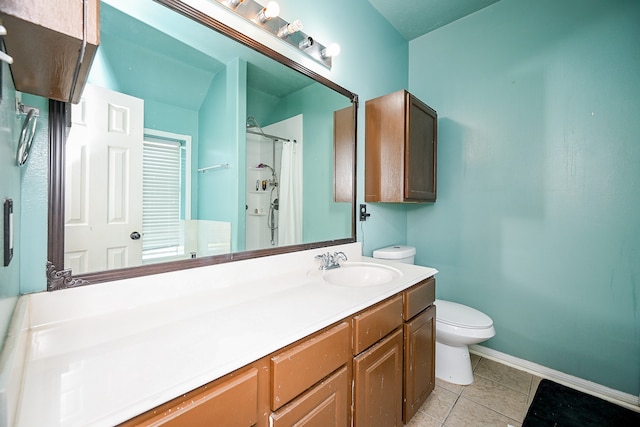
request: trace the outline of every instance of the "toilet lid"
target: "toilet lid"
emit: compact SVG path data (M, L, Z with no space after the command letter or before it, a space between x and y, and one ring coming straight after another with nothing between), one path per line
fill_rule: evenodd
M493 322L491 318L482 312L462 304L441 300L435 300L436 310L436 321L455 326L476 329L488 328L492 326Z

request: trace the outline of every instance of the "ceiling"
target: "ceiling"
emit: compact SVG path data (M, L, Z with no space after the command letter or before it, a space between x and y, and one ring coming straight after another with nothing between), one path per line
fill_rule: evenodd
M373 0L368 0L381 14L388 21L409 41L491 5L500 0Z

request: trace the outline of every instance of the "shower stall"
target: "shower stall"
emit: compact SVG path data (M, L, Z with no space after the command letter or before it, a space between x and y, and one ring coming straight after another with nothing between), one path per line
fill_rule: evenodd
M288 189L292 182L301 189L302 176L291 175L289 166L283 172L283 149L285 153L285 164L290 165L287 145L295 144L300 153L302 149L302 116L297 116L262 128L254 117L249 116L246 123L247 143L246 234L246 250L253 250L273 247L285 244L293 244L299 242L292 242L288 232L291 228L291 224L301 223L301 209L299 213L300 218L292 218L290 206L301 204L301 195L291 197L291 193ZM284 199L281 198L281 190L283 173L286 178L285 186L286 194ZM280 214L283 203L287 212ZM282 217L287 223L281 224Z

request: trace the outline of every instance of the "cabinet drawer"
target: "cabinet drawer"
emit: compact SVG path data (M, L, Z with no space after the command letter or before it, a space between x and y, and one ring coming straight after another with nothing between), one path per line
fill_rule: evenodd
M300 425L345 426L349 426L350 398L351 391L349 371L345 366L312 389L271 415L271 427Z
M435 302L435 278L431 277L404 291L404 307L403 316L405 321L410 319Z
M353 354L356 355L380 340L402 324L402 294L369 309L353 318Z
M349 361L351 357L350 345L351 337L351 331L349 323L343 322L338 325L283 352L271 358L272 385L271 409L275 411Z
M162 426L168 427L177 426L203 427L215 424L233 427L250 427L258 424L258 394L259 370L253 367L245 372L210 387L204 387L196 393L187 394L182 398L155 410L150 411L123 424L119 427L137 426L141 427ZM239 406L238 402L243 402Z

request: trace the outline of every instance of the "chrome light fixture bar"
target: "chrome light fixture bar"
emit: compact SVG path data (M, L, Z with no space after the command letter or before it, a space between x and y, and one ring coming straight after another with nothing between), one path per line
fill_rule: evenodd
M323 45L308 35L301 31L302 27L302 23L298 20L294 21L290 23L279 17L279 8L276 2L270 1L264 7L253 0L215 0L219 3L240 16L249 21L299 50L317 62L330 69L332 66L332 58L336 56L339 52L339 47L335 44L328 46Z

